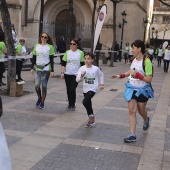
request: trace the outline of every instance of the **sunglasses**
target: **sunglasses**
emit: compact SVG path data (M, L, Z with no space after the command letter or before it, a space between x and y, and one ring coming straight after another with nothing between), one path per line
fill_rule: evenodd
M20 42L25 42L25 40L20 40Z
M41 36L41 38L43 38L47 39L49 38L45 36Z
M78 44L72 43L69 44L72 45L76 45Z

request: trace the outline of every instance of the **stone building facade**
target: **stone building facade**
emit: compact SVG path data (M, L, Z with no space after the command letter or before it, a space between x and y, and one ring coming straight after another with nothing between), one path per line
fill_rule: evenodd
M150 35L150 38L153 39L158 42L161 43L166 40L169 40L170 42L170 7L168 7L164 5L157 0L155 0L154 8L153 13L153 21L150 29L152 33L152 28L154 28L154 32ZM168 1L165 2L168 3L170 6L170 0Z
M29 48L33 46L38 41L39 29L40 7L41 0L6 0L8 5L11 18L11 22L15 25L19 38L25 38ZM143 22L147 16L151 21L152 16L153 0L123 0L121 3L117 4L117 17L116 21L117 25L122 24L122 19L121 12L126 11L127 15L126 19L127 23L124 28L124 36L123 45L126 42L132 43L136 39L143 39L144 35L144 30L145 28ZM67 18L69 6L69 0L44 0L44 26L43 30L49 33L53 37L65 34L65 30L67 26L68 16ZM73 20L74 32L75 37L80 37L82 40L82 44L86 47L90 47L91 31L91 23L93 4L93 0L74 0L73 4L74 8L73 12L74 14ZM105 4L107 5L107 14L100 37L100 42L107 47L111 47L113 38L113 3L109 0L105 0ZM120 43L121 37L121 29L117 28L116 42ZM150 25L150 21L147 27L146 34L147 36ZM98 13L96 9L96 17ZM148 38L146 35L146 41Z

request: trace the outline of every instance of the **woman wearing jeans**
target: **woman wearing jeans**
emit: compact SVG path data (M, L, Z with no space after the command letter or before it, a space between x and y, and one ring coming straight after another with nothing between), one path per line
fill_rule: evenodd
M80 67L80 66L84 65L84 53L80 50L78 49L79 41L76 39L71 39L70 44L70 50L66 51L62 59L61 76L62 79L65 78L65 80L67 91L68 103L69 101L68 107L65 109L69 111L70 110L75 111L76 93L76 88L78 84L76 81L76 75Z
M54 65L53 60L54 50L52 38L46 33L44 32L40 34L39 43L34 46L33 55L33 60L31 70L31 74L34 74L34 70L33 69L35 64L36 75L35 78L35 88L38 98L37 103L36 101L36 106L43 110L44 106L44 102L46 97L47 91L47 84L50 76L53 77L54 75ZM41 91L41 87L40 89L41 84L42 82L42 94Z

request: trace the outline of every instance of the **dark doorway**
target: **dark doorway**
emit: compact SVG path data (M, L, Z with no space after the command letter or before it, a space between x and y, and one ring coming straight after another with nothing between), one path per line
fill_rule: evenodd
M67 31L69 20L69 10L62 10L64 11L60 12L56 18L55 24L56 28L56 30L55 31L57 40L62 36L64 36L66 39L67 35ZM73 13L72 22L72 37L75 37L76 29L76 19Z

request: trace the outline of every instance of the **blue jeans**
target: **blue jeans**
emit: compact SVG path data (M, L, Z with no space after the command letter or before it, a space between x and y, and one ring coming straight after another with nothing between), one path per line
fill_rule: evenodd
M37 94L39 101L40 99L43 104L44 102L46 97L47 91L47 84L49 79L50 73L50 71L36 71L35 82L35 90ZM41 92L41 82L42 84L42 95Z

